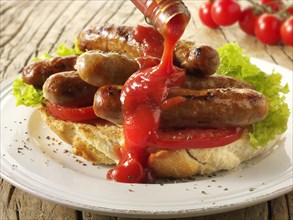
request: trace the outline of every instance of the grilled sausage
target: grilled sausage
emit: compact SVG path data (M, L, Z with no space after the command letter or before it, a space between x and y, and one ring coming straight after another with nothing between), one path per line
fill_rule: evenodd
M74 71L69 71L67 72L63 72L55 74L49 77L45 82L43 86L44 97L48 100L54 104L59 105L65 107L79 107L90 106L93 104L93 100L96 90L97 92L97 87L91 85L83 81L79 76L78 72Z
M205 45L200 45L202 46L197 47L194 42L186 41L179 41L176 45L176 46L174 50L175 55L174 58L174 64L185 69L186 69L187 74L196 75L205 75L205 76L214 74L218 68L220 61L219 57L218 52L209 46Z
M94 98L94 110L96 115L101 118L111 122L115 124L117 124L121 125L123 121L122 112L122 105L120 101L120 97L122 86L118 85L107 85L102 87L101 87L97 90L95 95Z
M113 51L112 52L124 53L133 58L143 57L148 56L161 57L163 50L163 37L151 27L145 27L139 26L135 27L129 26L124 26L106 25L104 26L92 26L81 31L78 37L79 48L84 51L91 50ZM177 65L184 67L189 74L195 74L210 75L214 73L218 67L220 62L219 56L216 50L208 46L197 46L190 42L180 40L175 48L174 56L174 60ZM147 28L150 30L144 32L147 36L143 39L139 39L136 34L137 31L143 30L143 28ZM148 36L147 33L151 33Z
M219 88L213 89L195 90L174 88L170 90L168 98L169 97L181 96L186 98L186 101L168 109L162 114L161 121L163 127L192 127L209 128L232 127L244 127L262 120L267 116L268 110L268 104L265 96L254 90L250 89L228 88Z
M78 57L76 63L75 67L79 73L81 78L88 83L97 87L105 85L115 84L120 85L124 84L127 79L135 72L141 68L146 68L158 64L158 59L151 57L147 57L143 59L135 60L124 55L110 52L108 53L95 50L97 51L90 51L86 52ZM223 88L231 87L242 88L253 88L249 83L235 79L235 78L217 75L210 76L204 77L198 77L190 75L186 75L186 81L184 87L191 89Z
M50 75L67 70L77 69L82 79L88 83L97 87L108 84L124 84L130 75L141 68L145 68L157 65L159 61L157 58L151 57L139 58L135 60L118 53L107 53L100 51L88 51L78 57L74 56L62 57L56 57L49 60L46 60L34 63L26 67L23 72L23 79L27 84L31 84L38 88L42 87L44 82ZM253 88L249 83L230 77L215 75L204 77L198 77L190 75L186 75L186 80L183 87L191 89L222 88L232 87L239 88Z
M77 54L72 56L60 57L56 57L36 62L31 64L27 66L23 69L22 74L23 81L27 84L33 85L34 87L39 88L41 89L44 83L48 77L54 74L59 72L70 71L74 70L74 66L77 58Z
M192 89L202 89L221 88L230 88L228 87L237 88L248 88L253 89L253 87L250 83L230 77L226 76L215 75L204 77L197 77L190 75L186 75L186 79L185 83L183 87L185 88Z
M79 33L78 40L78 46L82 51L95 50L99 50L109 52L114 52L123 53L133 58L140 57L144 56L141 50L139 43L134 39L132 34L133 28L132 26L124 26L106 25L104 26L93 26L86 28Z
M266 98L261 94L251 89L227 88L223 88L196 90L177 88L173 88L169 90L168 98L179 96L183 97L185 101L162 111L160 126L162 128L191 128L195 127L204 128L214 128L233 127L238 126L243 127L252 124L265 118L268 112L268 104ZM120 98L121 86L114 86L104 86L99 89L95 95L94 100L94 109L97 116L119 125L122 125L122 114Z
M139 65L135 60L131 59L124 55L116 53L110 53L112 52L107 53L99 51L88 51L79 56L79 58L77 59L75 67L79 73L80 77L86 82L97 87L110 84L124 84L131 74L135 72L139 69Z

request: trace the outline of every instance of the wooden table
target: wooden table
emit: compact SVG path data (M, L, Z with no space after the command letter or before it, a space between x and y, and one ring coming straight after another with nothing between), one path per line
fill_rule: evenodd
M90 24L98 23L101 24L108 23L127 24L134 25L138 23L144 23L144 18L136 8L132 5L130 1L116 0L76 1L23 1L1 0L0 5L1 9L0 14L1 18L0 23L0 27L1 81L19 74L24 66L28 64L32 58L45 51L51 52L55 50L57 45L61 42L71 45L72 41L76 38L80 30ZM246 35L239 29L238 25L214 30L209 29L203 26L198 17L197 13L200 1L186 0L185 2L189 8L192 14L192 19L183 37L192 40L208 44L216 48L227 42L238 42L241 47L244 48L246 54L292 69L293 52L291 47L281 45L273 46L267 46L261 43L254 37ZM70 209L35 197L24 192L14 187L4 180L0 179L1 198L0 215L0 219L116 219L116 217L106 216L102 216L94 213ZM230 212L202 217L195 217L191 219L259 219L284 220L293 219L293 191L273 200L250 207ZM245 4L245 0L240 3Z

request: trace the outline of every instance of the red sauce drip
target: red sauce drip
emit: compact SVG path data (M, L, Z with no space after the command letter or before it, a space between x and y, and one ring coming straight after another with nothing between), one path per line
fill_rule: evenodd
M141 70L133 74L128 80L123 87L121 95L122 107L124 120L123 129L124 127L125 144L119 154L120 160L117 166L108 172L107 178L113 180L120 182L133 183L140 183L152 181L153 178L148 169L147 161L148 157L148 147L150 143L155 143L158 138L159 121L162 109L163 103L167 96L169 88L181 84L185 73L183 70L173 66L173 51L176 43L183 33L188 21L183 15L179 14L171 19L167 25L163 35L164 39L164 49L160 65Z
M136 41L140 43L141 47L142 47L143 55L149 57L161 57L163 52L163 42L164 40L162 36L156 29L151 26L137 25L133 31L132 35Z

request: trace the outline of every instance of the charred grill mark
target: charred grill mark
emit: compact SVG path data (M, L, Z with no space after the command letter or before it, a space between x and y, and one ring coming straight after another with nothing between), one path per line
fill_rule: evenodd
M87 35L91 35L93 31L91 30L93 29L87 29L86 32Z
M135 27L129 26L122 26L108 25L104 26L91 27L86 31L82 31L78 37L79 45L82 50L92 50L96 49L122 53L124 53L133 58L137 58L145 55L156 56L162 53L161 48L155 48L156 53L152 54L149 49L145 49L149 46L147 42L140 42L136 41L133 35L133 31L136 30ZM179 41L174 52L174 64L185 69L187 73L193 75L206 75L204 76L214 74L220 62L218 52L214 49L206 45L196 45L192 42L186 41ZM89 29L93 29L94 31L90 33Z
M110 85L107 89L108 91L108 95L111 96L114 94L111 86Z
M111 86L111 85L106 88L107 93L109 96L118 95L120 96L121 90L122 89L121 86L116 85L118 86Z
M196 49L195 47L194 54L196 57L200 56L201 52L201 48L197 47Z
M213 100L216 96L213 92L208 92L205 94L197 96L191 95L182 95L182 97L186 98L188 100L209 100L209 101Z

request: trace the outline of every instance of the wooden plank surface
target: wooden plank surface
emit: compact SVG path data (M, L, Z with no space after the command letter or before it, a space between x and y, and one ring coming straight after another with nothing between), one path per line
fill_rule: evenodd
M1 72L0 77L1 81L18 75L24 66L28 64L32 58L45 51L53 52L59 43L65 43L70 45L77 36L80 30L89 25L97 23L101 24L110 23L134 25L138 23L144 23L144 19L138 10L128 1L119 0L71 1L62 0L58 1L25 1L1 0L0 5L0 64ZM216 30L211 30L203 26L199 20L197 14L200 1L186 0L185 2L192 13L192 19L183 37L184 38L218 47L227 42L237 41L247 54L292 69L293 55L292 47L280 45L276 46L267 46L261 43L254 37L245 35L237 25ZM75 210L35 197L16 188L4 180L0 178L0 193L1 197L0 214L0 219L84 219L88 220L101 219L126 219L112 216L102 216L94 213ZM218 219L241 219L286 220L293 219L293 191L273 200L250 207L230 212L214 215L189 218L187 219ZM245 0L240 3L246 5Z

